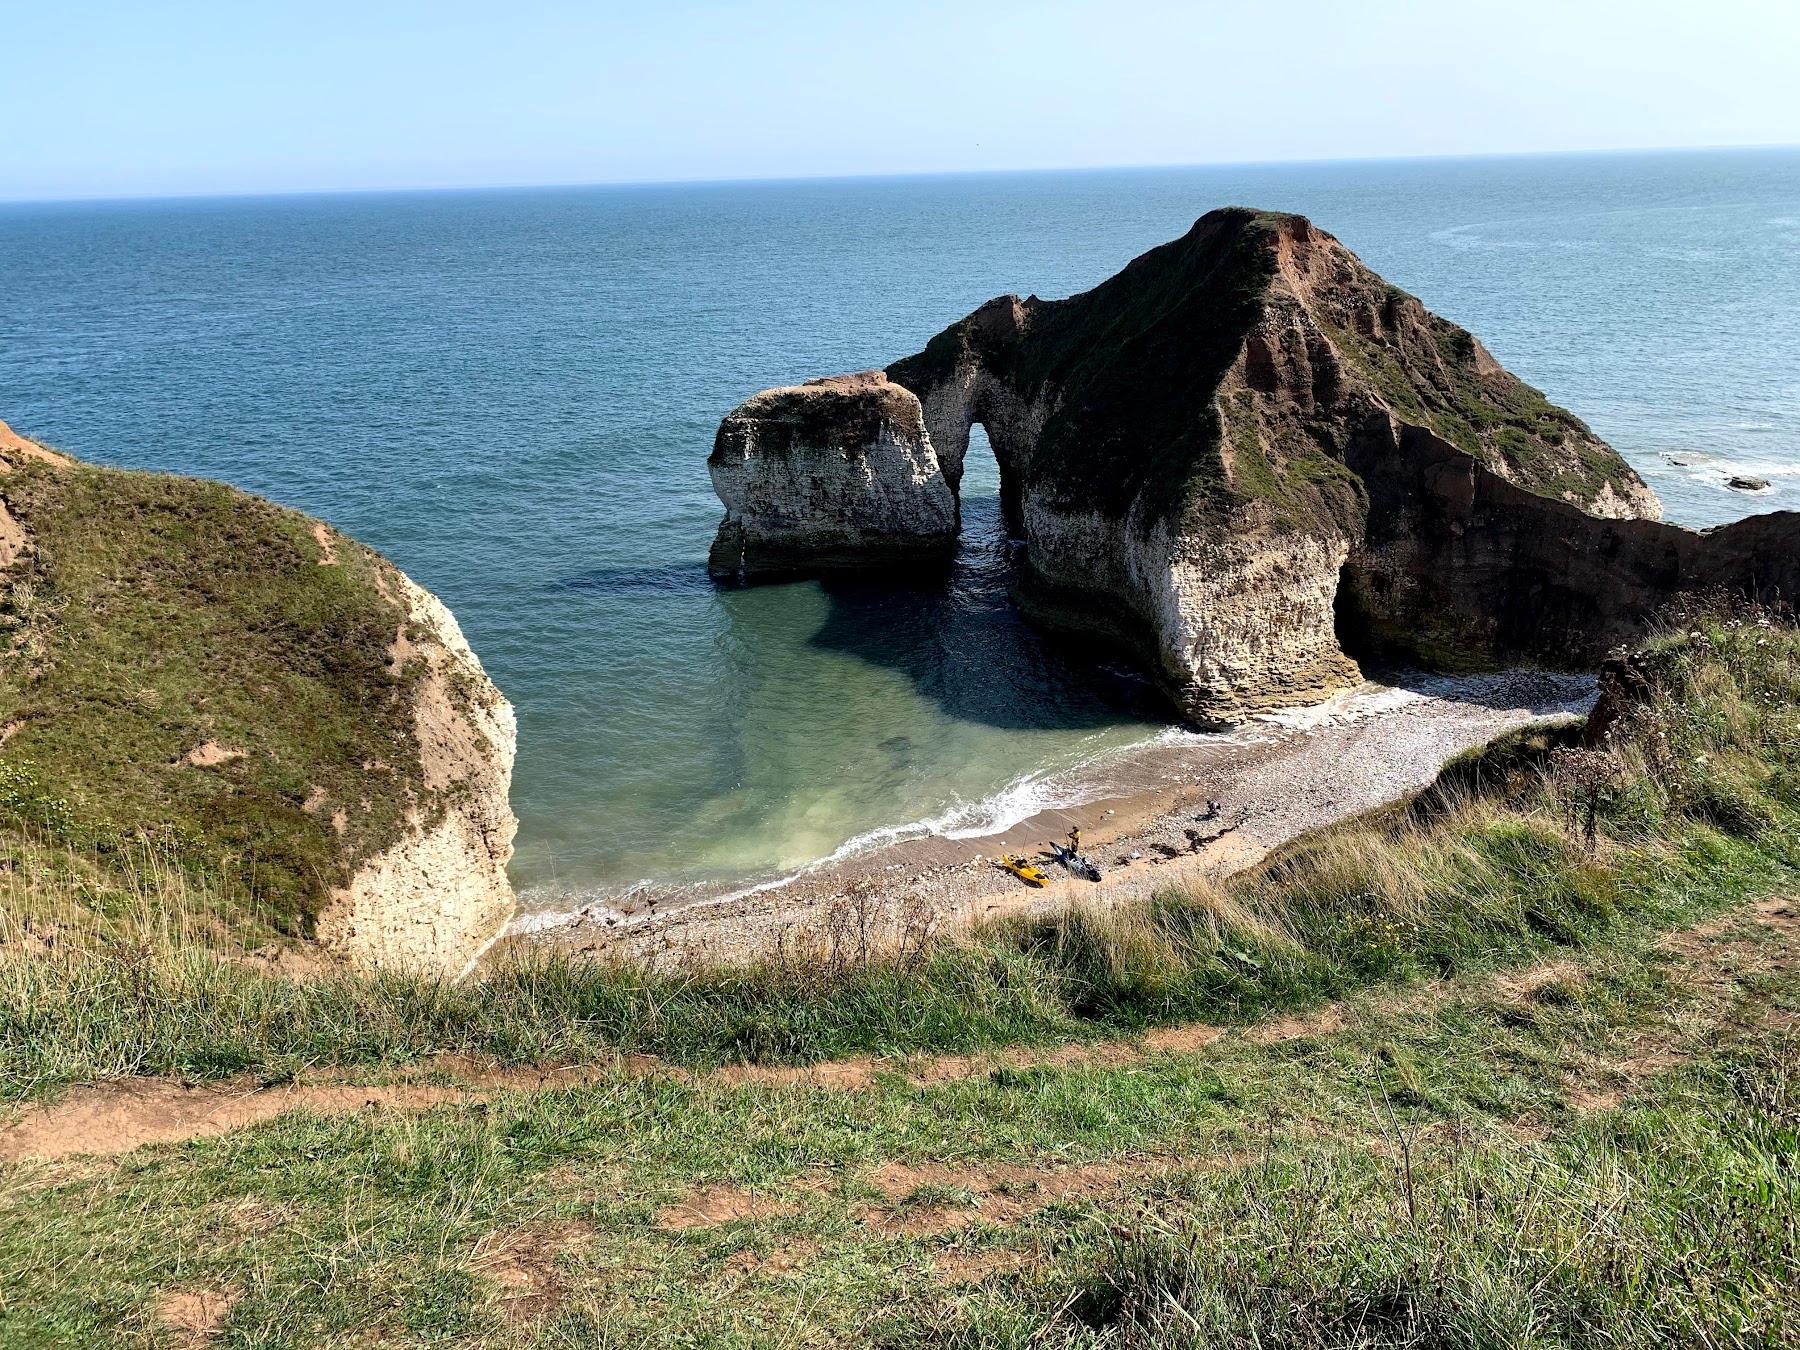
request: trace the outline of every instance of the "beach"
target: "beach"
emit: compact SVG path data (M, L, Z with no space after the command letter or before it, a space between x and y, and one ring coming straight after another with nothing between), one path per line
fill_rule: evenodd
M744 961L785 951L899 945L1009 914L1046 912L1075 903L1115 904L1193 881L1215 881L1251 866L1304 833L1407 797L1431 783L1447 760L1521 727L1585 715L1595 695L1591 676L1510 670L1466 676L1403 675L1365 684L1325 703L1259 718L1230 736L1169 736L1117 756L1091 782L1090 798L1038 812L1001 831L962 838L926 835L825 862L783 878L730 889L650 890L565 914L527 914L494 949L496 953L534 947L672 965L691 960ZM1078 877L1051 861L1047 844L1065 839L1071 828L1081 829L1083 851L1103 870L1098 884ZM1030 887L995 864L1002 854L1024 854L1047 875L1043 888Z

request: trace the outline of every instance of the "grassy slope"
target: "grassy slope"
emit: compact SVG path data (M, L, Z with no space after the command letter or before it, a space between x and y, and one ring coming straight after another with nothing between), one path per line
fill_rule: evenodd
M29 463L0 480L0 491L35 539L36 554L0 580L0 722L17 725L0 752L0 849L14 870L51 873L37 894L83 887L99 904L143 869L172 864L193 880L195 896L231 896L219 910L240 923L250 912L290 931L306 931L324 890L347 879L345 858L376 852L397 837L416 753L408 687L419 672L388 669L400 611L378 589L376 555L338 536L331 539L337 565L320 567L321 547L305 517L213 482L79 465L66 468ZM209 740L246 754L216 767L194 767L182 757ZM334 833L329 817L344 809L344 837ZM54 905L39 921L69 919Z
M218 1076L243 1071L278 1077L304 1065L406 1063L451 1050L516 1062L602 1059L617 1052L649 1052L696 1065L739 1059L805 1061L864 1052L887 1054L1088 1038L1189 1018L1231 1022L1310 1005L1376 980L1401 981L1530 957L1550 947L1591 941L1623 923L1671 924L1786 881L1800 856L1800 644L1795 629L1711 620L1706 635L1665 639L1649 658L1658 701L1620 748L1625 783L1607 804L1604 844L1591 853L1567 822L1567 792L1540 771L1542 743L1513 743L1460 767L1418 805L1321 833L1216 893L1165 896L1149 907L1106 915L1078 912L938 946L903 963L698 969L669 974L562 959L523 961L456 989L417 979L332 976L295 984L190 944L156 938L65 944L41 956L15 942L0 961L0 1099L37 1095L61 1084L130 1073ZM29 868L0 876L0 917L48 907ZM112 892L104 906L123 911L145 902Z
M927 1087L893 1076L864 1091L626 1075L424 1115L291 1116L253 1130L111 1162L20 1163L0 1173L0 1342L164 1340L156 1310L171 1293L229 1293L228 1337L264 1345L349 1343L371 1333L410 1343L729 1345L844 1342L901 1345L1482 1344L1775 1344L1797 1326L1795 1020L1800 998L1794 939L1739 922L1660 949L1653 937L1793 883L1800 852L1793 755L1800 746L1800 635L1731 619L1661 640L1645 661L1656 697L1618 736L1616 784L1600 803L1591 851L1567 775L1531 768L1521 747L1459 767L1416 808L1324 832L1221 894L1177 897L1107 919L1082 914L944 950L910 970L695 972L677 979L540 965L464 991L391 980L286 985L173 943L65 958L10 949L0 987L5 1067L13 1090L133 1067L288 1071L309 1060L375 1065L454 1045L509 1059L648 1045L692 1060L1048 1040L1197 1014L1241 1020L1348 991L1348 1010L1268 1045L1233 1035L1197 1052L1013 1069ZM658 1213L720 1184L764 1190L760 1215L669 1232ZM1551 958L1536 980L1496 981L1486 969Z
M1791 1217L1796 1176L1793 1018L1800 1010L1795 951L1749 931L1722 930L1684 962L1622 933L1526 989L1466 977L1434 1003L1373 997L1351 1005L1346 1022L1264 1047L1245 1037L1123 1066L1010 1070L928 1088L893 1078L866 1092L615 1077L566 1091L505 1095L479 1111L286 1117L266 1127L120 1161L13 1166L0 1197L0 1339L9 1344L188 1343L157 1323L172 1294L232 1297L223 1343L287 1346L382 1343L523 1346L1494 1344L1776 1344L1800 1315L1800 1264ZM659 1219L667 1206L743 1197L760 1192L758 1213L672 1232Z

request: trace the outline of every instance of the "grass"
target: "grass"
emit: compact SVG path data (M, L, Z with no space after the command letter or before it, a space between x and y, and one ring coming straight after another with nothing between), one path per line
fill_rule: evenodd
M1642 698L1597 751L1526 736L1457 762L1416 802L1315 835L1231 886L1110 913L1078 912L882 960L665 973L534 961L466 986L397 979L282 979L209 948L151 914L187 874L148 866L84 929L71 907L49 948L27 941L20 907L51 905L54 883L14 871L0 966L0 1057L14 1098L124 1071L281 1075L321 1062L373 1070L454 1048L517 1061L650 1049L692 1063L1087 1039L1197 1015L1244 1028L1194 1051L1045 1064L1000 1057L990 1072L925 1085L891 1074L857 1089L603 1068L575 1087L494 1095L475 1108L285 1115L256 1128L122 1157L0 1165L0 1344L354 1344L973 1347L1785 1345L1799 1335L1800 942L1742 913L1743 903L1795 880L1800 633L1755 614L1694 617L1652 644L1630 667ZM1338 1011L1258 1040L1258 1022L1331 999ZM713 1217L678 1228L665 1215L677 1204Z
M1403 983L1522 961L1624 932L1677 925L1791 881L1800 862L1800 805L1790 767L1800 746L1800 634L1762 619L1718 618L1655 643L1642 662L1651 702L1616 734L1617 789L1607 791L1592 845L1574 822L1574 789L1551 770L1554 733L1534 733L1452 767L1436 788L1412 804L1319 833L1224 887L1163 894L1149 904L1011 923L890 959L665 969L546 956L512 959L476 983L330 973L299 982L189 938L166 916L187 904L178 872L145 868L136 889L72 895L65 878L30 861L0 877L0 1100L22 1100L82 1081L134 1074L282 1079L309 1065L394 1066L456 1051L507 1062L592 1061L645 1052L695 1066L738 1060L788 1062L1091 1039L1186 1019L1233 1023L1318 1004L1374 982Z
M1473 335L1421 307L1409 322L1405 308L1390 304L1389 313L1407 326L1392 340L1380 340L1333 322L1330 315L1316 315L1334 347L1400 416L1425 427L1511 480L1541 495L1591 506L1607 485L1618 483L1627 466L1575 415L1551 403L1540 391L1504 371L1477 373ZM1418 305L1411 297L1394 289L1393 299Z
M1374 992L1351 1000L1345 1023L1267 1045L1231 1036L1204 1051L1113 1065L1008 1070L926 1088L891 1078L861 1092L610 1075L573 1089L500 1095L478 1110L286 1116L253 1130L104 1162L21 1164L0 1171L0 1342L8 1344L184 1344L160 1319L174 1293L216 1295L222 1343L273 1347L358 1344L735 1346L869 1344L892 1347L1447 1344L1779 1344L1800 1310L1793 1229L1795 949L1754 925L1723 926L1679 957L1644 937L1592 947L1525 991L1472 975L1451 982L1434 1002ZM722 1187L763 1197L756 1212L676 1232L660 1220L666 1207Z
M1779 1036L1738 1045L1675 1072L1627 1107L1573 1123L1534 1148L1500 1138L1433 1137L1414 1112L1394 1111L1387 1148L1271 1146L1260 1159L1195 1192L1169 1214L1147 1213L1045 1288L997 1298L951 1335L921 1338L932 1344L1173 1347L1250 1345L1537 1346L1787 1345L1800 1336L1800 1245L1794 1226L1800 1105L1793 1038Z
M103 896L109 886L138 891L147 854L183 874L188 899L229 898L211 916L243 938L260 931L308 932L322 895L348 878L348 860L378 852L398 837L406 808L420 790L410 694L420 668L390 669L390 650L403 620L380 558L341 536L328 536L337 565L319 566L323 550L307 518L217 483L159 474L25 461L3 480L6 503L31 535L35 551L9 573L0 596L0 723L9 729L0 756L0 861L15 872L54 873L38 890L64 886ZM211 765L190 764L188 754L209 742L248 753ZM334 808L344 810L342 834L331 825Z

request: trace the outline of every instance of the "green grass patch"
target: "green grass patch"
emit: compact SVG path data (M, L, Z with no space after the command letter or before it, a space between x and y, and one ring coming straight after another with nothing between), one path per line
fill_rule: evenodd
M1484 976L1460 976L1428 1003L1373 989L1351 1000L1344 1027L1267 1046L1230 1036L1195 1054L1153 1056L1129 1065L1037 1068L920 1088L895 1078L858 1092L612 1075L574 1088L502 1095L475 1109L287 1116L255 1129L97 1163L20 1164L0 1170L0 1343L181 1343L157 1318L172 1293L207 1289L229 1297L222 1343L729 1346L799 1345L1596 1344L1614 1327L1621 1343L1777 1344L1795 1305L1790 1203L1794 1184L1793 1016L1800 1008L1793 949L1750 925L1726 926L1681 962L1643 935L1584 949L1558 980L1519 994ZM756 1189L758 1213L676 1233L657 1227L663 1208L720 1185ZM937 1178L884 1197L871 1180L896 1165ZM1105 1183L1064 1196L1054 1178L1073 1168L1107 1168ZM1654 1072L1614 1082L1644 1042L1659 1048ZM516 1263L537 1241L542 1259L521 1287ZM1593 1109L1580 1094L1617 1085L1617 1104ZM927 1222L938 1207L964 1215L941 1229ZM1217 1338L1180 1338L1190 1316Z
M1325 1001L1374 982L1405 982L1507 964L1629 932L1680 924L1792 881L1800 861L1800 819L1782 773L1796 750L1800 635L1765 620L1721 617L1658 640L1642 658L1647 699L1604 753L1611 777L1588 842L1579 785L1565 779L1549 736L1513 741L1450 769L1438 787L1412 804L1322 831L1222 887L1164 894L1143 905L1002 924L908 957L823 965L779 961L665 970L552 956L518 958L465 985L391 974L290 980L184 937L154 869L136 892L107 891L87 905L114 913L91 940L71 929L50 946L32 942L28 917L69 901L71 882L31 864L0 876L5 943L0 956L0 1094L13 1101L86 1080L133 1074L286 1076L305 1066L406 1064L449 1051L513 1062L581 1061L643 1051L688 1064L794 1062L1098 1038L1177 1020L1240 1022Z
M307 518L220 484L168 475L26 461L0 482L10 511L30 533L35 551L9 574L0 593L0 724L9 728L0 756L0 853L11 867L49 867L131 890L148 854L184 873L192 902L229 896L213 917L242 931L308 932L323 894L348 879L348 859L376 853L398 837L406 809L420 788L411 704L420 665L391 669L389 653L403 621L388 567L375 554L340 536L330 536L337 564L320 567L321 547ZM189 754L210 743L233 756L192 764Z

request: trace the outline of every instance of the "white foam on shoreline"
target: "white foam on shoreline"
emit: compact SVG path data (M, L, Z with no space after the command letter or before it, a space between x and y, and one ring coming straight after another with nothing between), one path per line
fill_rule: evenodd
M1664 451L1662 457L1668 471L1677 473L1693 484L1736 496L1756 497L1775 494L1778 490L1774 485L1778 479L1800 477L1800 461L1752 456L1728 457L1705 451ZM1732 488L1728 482L1733 477L1757 478L1770 483L1770 487L1758 489Z
M1426 702L1499 701L1545 716L1584 713L1595 692L1592 676L1515 669L1470 676L1409 676L1407 685L1369 684L1333 695L1321 703L1256 715L1242 726L1226 732L1199 732L1172 725L1139 742L1104 750L1073 765L1024 774L981 800L956 803L936 815L865 831L849 838L830 853L782 874L688 902L715 906L782 889L841 862L915 839L934 837L958 840L1000 835L1043 811L1074 808L1101 799L1112 790L1101 771L1142 754L1165 749L1247 747L1376 717ZM637 897L662 891L705 892L705 885L675 885L645 878L624 889L586 895L575 906L536 909L517 915L505 931L506 937L541 933L587 921L603 921L616 931L656 917L652 909L633 912L626 907Z

